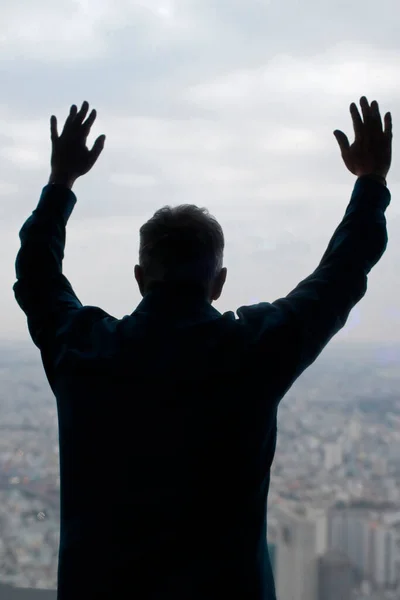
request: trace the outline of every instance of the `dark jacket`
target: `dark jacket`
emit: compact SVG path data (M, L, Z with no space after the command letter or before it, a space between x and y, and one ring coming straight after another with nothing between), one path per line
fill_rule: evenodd
M61 186L45 186L37 208L20 230L21 247L16 262L15 298L27 317L30 334L41 354L48 381L58 403L61 491L61 525L58 600L130 597L145 600L220 600L231 598L247 600L274 600L275 594L266 541L266 505L276 441L276 416L279 402L302 372L312 364L332 337L344 326L351 310L366 293L368 273L384 253L387 243L385 211L390 201L390 191L381 183L362 177L356 183L343 220L337 228L317 269L284 298L247 307L222 314L196 294L162 286L147 294L133 313L118 320L99 308L82 305L62 271L67 221L77 200L73 192Z

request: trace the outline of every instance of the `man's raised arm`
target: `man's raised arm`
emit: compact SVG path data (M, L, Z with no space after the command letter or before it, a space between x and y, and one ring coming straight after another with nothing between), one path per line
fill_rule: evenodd
M292 356L294 373L296 377L314 361L329 341L345 324L350 312L366 293L368 274L384 253L388 242L385 213L391 198L390 193L386 187L386 177L391 165L392 135L392 122L390 112L385 115L383 127L377 101L370 103L363 96L360 101L363 117L363 121L356 105L352 103L350 107L356 139L351 146L345 134L337 129L334 134L339 144L345 165L358 179L344 217L334 234L317 269L284 298L275 301L272 306L282 314L293 327L292 348L288 348L288 357Z
M66 234L65 229L66 223L76 201L75 195L66 187L59 185L49 185L44 188L38 205L19 232L21 247L18 253L15 266L17 280L13 287L17 302L26 315L30 334L35 344L42 349L62 324L68 315L82 306L68 281L62 273L62 263L64 252Z
M251 307L241 307L238 311L239 317L249 322L259 331L258 341L261 362L267 351L273 351L281 372L280 398L287 391L301 373L312 363L335 334L344 326L351 311L366 293L368 274L384 253L388 242L385 213L391 197L386 185L386 177L391 165L392 125L390 112L385 115L385 126L383 130L378 104L373 101L370 107L366 98L362 97L360 102L364 118L363 122L354 102L350 107L355 133L355 142L350 146L346 135L340 131L333 132L340 146L342 157L348 169L358 177L348 206L342 221L337 228L317 269L286 296L270 304L264 303Z
M379 260L386 249L388 239L386 225L385 211L390 202L390 193L384 184L368 177L361 177L356 182L351 199L343 219L336 230L318 267L311 275L299 283L296 288L285 297L271 303L286 323L290 332L285 355L293 370L292 375L295 379L309 366L313 363L333 336L343 328L352 309L366 294L368 273Z
M66 236L66 225L76 202L76 197L71 189L76 179L90 170L96 161L104 146L104 136L99 136L90 152L86 146L86 140L97 114L93 110L84 123L89 105L85 102L78 113L76 105L72 106L61 136L57 133L57 121L55 117L51 117L51 136L52 144L51 173L49 184L44 187L37 207L21 228L20 233L21 247L16 258L16 282L13 287L17 302L27 317L29 331L34 342L40 349L50 349L57 334L77 310L82 307L69 282L62 273L62 266Z

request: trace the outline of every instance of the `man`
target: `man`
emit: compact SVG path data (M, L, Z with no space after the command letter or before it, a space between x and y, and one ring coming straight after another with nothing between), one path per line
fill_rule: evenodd
M276 440L277 405L301 373L312 364L332 337L344 326L351 310L366 293L368 273L381 257L387 245L385 211L391 199L385 180L391 164L392 126L390 112L385 115L383 128L378 103L361 99L362 118L354 102L350 108L356 138L351 146L344 132L334 131L345 165L358 178L343 220L337 228L317 269L285 298L238 309L238 320L231 311L221 315L211 304L220 296L227 273L222 265L224 240L220 225L205 211L193 206L160 209L141 229L139 262L134 271L143 299L133 314L118 320L96 307L82 305L62 272L66 225L77 198L71 190L76 180L92 168L103 149L105 136L99 136L90 152L85 144L96 114L85 101L79 111L74 104L60 136L54 115L51 119L52 158L49 184L44 187L38 206L20 230L21 247L16 262L15 298L27 316L30 334L41 354L48 381L57 400L59 423L61 494L61 528L58 581L58 600L130 597L140 599L208 600L232 598L247 600L274 600L275 594L266 543L266 504Z

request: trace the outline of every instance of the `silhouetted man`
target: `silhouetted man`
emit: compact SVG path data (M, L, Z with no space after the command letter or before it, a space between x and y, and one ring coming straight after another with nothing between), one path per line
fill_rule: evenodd
M351 310L366 293L368 273L381 257L387 245L385 211L391 199L385 180L391 164L392 128L390 112L385 115L383 127L377 103L361 99L362 118L354 102L350 107L356 138L352 146L343 132L334 131L346 167L358 177L343 220L337 228L317 269L285 298L246 307L221 315L211 304L220 297L227 273L223 265L224 236L220 225L205 210L190 205L161 209L140 229L140 252L135 274L143 299L134 312L120 320L95 307L82 305L62 271L66 225L77 199L71 190L76 179L91 170L103 148L105 136L99 136L90 152L85 143L96 116L85 101L79 111L74 104L59 137L56 118L51 118L52 153L50 182L44 188L38 205L20 231L21 246L16 263L15 297L27 317L30 333L41 354L48 381L57 400L59 423L61 498L61 528L58 581L58 600L134 598L148 600L274 600L275 594L266 541L266 504L276 440L278 403L303 371L312 364L332 337L344 326Z

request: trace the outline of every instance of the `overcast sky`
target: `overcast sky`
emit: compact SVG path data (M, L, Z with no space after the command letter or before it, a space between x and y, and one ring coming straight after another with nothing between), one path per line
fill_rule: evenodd
M394 155L388 182L393 199L387 211L389 241L386 253L370 274L367 295L353 311L345 329L336 337L337 341L400 341L400 182L397 149L397 119L400 114L400 40L398 34L398 0L383 0L378 5L370 0L302 0L95 0L18 0L0 3L0 211L0 276L3 290L0 299L0 338L29 339L24 315L16 303L12 289L15 278L14 262L19 246L18 231L37 204L42 188L48 181L50 153L49 118L55 113L61 128L71 105L86 101L99 112L90 143L103 132L107 137L104 151L94 169L74 186L78 201L68 225L64 272L82 303L99 306L118 318L131 313L141 299L132 274L137 257L140 225L164 204L194 203L209 208L225 228L228 277L223 298L215 305L221 312L259 301L270 302L288 293L316 268L348 205L355 180L343 165L333 130L342 129L353 139L349 105L364 95L379 102L382 115L390 109L393 117Z

